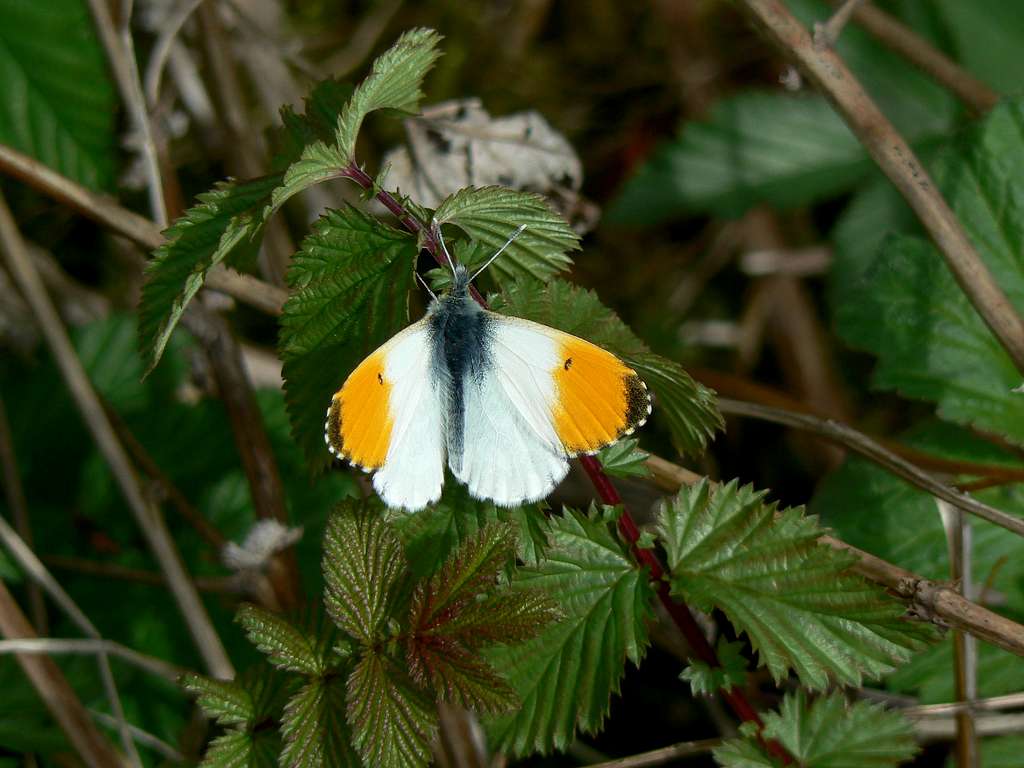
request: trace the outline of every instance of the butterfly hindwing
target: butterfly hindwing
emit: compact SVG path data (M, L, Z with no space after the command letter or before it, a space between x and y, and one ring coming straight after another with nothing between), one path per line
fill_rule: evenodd
M333 398L328 413L325 438L331 453L367 471L376 471L373 480L374 487L388 506L418 509L440 498L443 481L444 453L441 385L431 371L431 348L429 327L425 321L420 321L403 330L366 358L351 374Z

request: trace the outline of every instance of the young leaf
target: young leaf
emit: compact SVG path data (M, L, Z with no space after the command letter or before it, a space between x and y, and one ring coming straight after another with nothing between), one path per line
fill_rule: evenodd
M93 189L108 190L113 186L118 163L117 126L118 100L106 59L86 4L78 0L48 0L44 3L26 2L0 3L0 79L6 98L0 100L0 142L32 156L57 171Z
M384 768L401 768L427 765L430 758L430 747L437 729L437 723L434 705L408 681L399 665L389 658L376 652L369 652L362 657L349 676L347 696L348 720L353 732L353 742L363 759L364 764Z
M647 477L651 474L646 464L649 454L639 449L639 441L635 439L626 439L610 445L597 454L606 474L617 477Z
M209 192L198 195L199 204L191 208L165 232L167 241L155 251L145 270L145 281L139 307L139 336L142 355L147 365L147 374L159 362L170 336L191 300L203 285L210 269L226 260L239 260L242 253L253 252L257 246L256 236L263 226L258 216L254 216L280 181L280 176L269 176L243 183L231 181L222 183Z
M497 310L546 324L590 341L618 354L638 372L655 395L654 414L667 420L674 442L682 453L700 453L708 440L724 423L715 405L713 392L693 380L678 364L650 352L614 312L602 305L593 292L557 279L542 286L527 283L517 285L499 295L492 304Z
M416 248L414 239L349 206L339 211L329 211L320 219L295 256L286 276L292 292L284 307L279 348L284 363L285 389L294 435L314 466L325 466L330 458L323 441L324 414L332 396L359 361L408 323L408 294L412 284Z
M456 640L442 636L412 638L407 644L407 661L411 678L421 688L429 690L441 701L482 713L507 711L518 705L519 701L515 692L481 656Z
M374 61L371 74L357 86L348 102L339 115L333 141L318 140L306 146L300 157L286 172L282 185L275 190L265 216L278 209L290 197L308 187L328 179L343 176L346 168L352 163L356 137L366 115L375 110L392 109L411 113L416 111L422 97L421 86L427 72L441 53L436 48L442 37L430 29L415 29L404 33L392 47Z
M284 746L279 763L287 768L361 768L362 764L351 743L351 736L346 719L346 693L345 680L338 676L311 679L290 699L284 710L281 727Z
M837 326L847 342L879 356L872 380L875 386L936 403L941 417L1002 435L1019 444L1024 443L1024 412L1020 407L1021 395L1012 390L1021 384L1020 373L970 303L934 247L924 239L900 234L884 241L863 279L837 291ZM1024 100L1003 101L951 151L942 156L935 169L936 181L996 280L1014 307L1024 307L1024 226Z
M827 768L886 768L902 764L918 751L911 723L901 715L865 701L848 704L841 693L835 692L817 699L808 705L803 691L785 696L779 712L764 713L763 738L777 741L796 761L797 765ZM715 760L724 766L774 766L760 745L748 738L745 747L739 747L737 739L731 739L714 751Z
M628 553L611 529L610 518L593 509L589 515L571 511L551 519L551 545L546 557L537 567L517 570L512 590L544 590L554 599L563 618L533 639L521 644L497 646L487 652L488 661L514 688L523 703L516 712L491 719L487 725L496 748L516 755L567 748L578 728L590 734L598 731L608 711L610 695L618 692L626 658L638 664L648 643L646 622L652 615L653 592L646 574L635 567Z
M239 609L236 619L244 628L248 638L262 653L266 654L273 665L283 670L314 676L323 674L328 664L316 640L280 616L253 605L246 604Z
M199 768L249 768L253 763L254 735L246 730L231 729L210 741Z
M727 690L745 684L747 677L747 661L743 654L743 643L731 642L722 638L717 643L716 652L721 666L713 667L697 659L692 659L687 667L680 675L680 679L688 682L694 695L712 695L721 690Z
M481 188L465 188L445 199L435 211L435 218L441 224L449 223L455 225L483 247L481 260L488 258L503 246L518 226L525 225L526 229L518 236L488 269L498 280L522 279L544 281L569 268L573 262L565 252L579 248L579 237L561 216L552 210L542 196L532 193L492 186ZM466 264L469 269L480 265Z
M193 673L188 673L182 677L181 685L188 691L197 697L197 702L203 711L222 725L250 724L255 718L255 710L252 694L237 682L214 679Z
M338 117L352 94L353 88L351 84L330 77L317 83L304 101L304 114L298 115L289 104L284 106L280 110L284 137L283 161L289 165L297 160L305 147L319 141L325 143L333 142L337 126Z
M662 504L658 529L667 553L673 592L705 611L720 608L737 630L746 632L761 661L779 682L792 667L806 687L825 688L831 675L844 684L859 685L863 675L878 676L905 660L931 635L925 626L903 620L904 607L881 588L847 572L853 557L816 542L821 533L814 518L803 517L800 509L787 509L775 520L776 505L763 502L764 495L734 482L715 488L705 479Z
M337 626L349 635L367 645L376 642L387 618L395 587L405 571L405 559L401 543L390 527L377 513L359 510L353 502L341 506L330 518L325 536L323 566L326 588L324 598L327 611Z

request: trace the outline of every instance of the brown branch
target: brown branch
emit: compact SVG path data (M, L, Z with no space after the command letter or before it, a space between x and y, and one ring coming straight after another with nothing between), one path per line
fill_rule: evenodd
M164 241L160 228L150 220L120 206L110 197L93 192L31 158L4 144L0 144L0 171L17 178L116 233L129 239L148 251L158 248ZM205 285L209 288L226 294L267 314L279 315L287 294L285 290L258 280L248 275L240 274L219 266L209 272Z
M670 746L626 757L589 765L585 768L648 768L665 764L686 757L705 754L721 744L721 739L706 739L696 741L684 742Z
M113 746L99 733L81 702L57 665L49 657L24 654L17 654L17 660L48 709L74 747L87 765L115 768L121 768L122 763ZM36 638L35 632L2 581L0 581L0 634L9 639Z
M45 564L54 569L91 576L121 580L157 587L167 588L167 581L159 572L133 568L117 564L76 557L56 555L44 555L41 559ZM198 590L208 592L229 595L241 595L247 593L244 586L236 576L201 576L193 578Z
M856 22L886 46L904 57L978 113L987 112L999 102L1000 95L979 79L975 77L911 29L890 14L868 2L855 10L854 17Z
M198 649L210 672L216 677L233 678L234 670L208 615L186 571L160 511L146 499L125 450L117 438L32 262L6 202L0 197L0 245L6 257L10 271L23 295L31 307L75 402L98 448L110 467L125 500L168 582L179 609L184 617Z
M858 6L862 4L865 0L842 0L840 5L827 22L814 24L814 43L820 47L832 47L838 39L843 29Z
M972 514L1024 537L1024 520L994 508L956 489L941 482L864 434L839 422L819 418L814 416L721 397L718 401L719 408L723 413L749 417L784 425L819 435L844 446L876 463L919 488Z
M1024 374L1024 324L990 271L974 248L962 226L909 146L871 99L840 57L832 49L816 46L808 32L789 11L781 0L740 0L740 5L773 42L802 69L804 73L829 99L874 160L913 209L942 254L955 279L1020 371Z

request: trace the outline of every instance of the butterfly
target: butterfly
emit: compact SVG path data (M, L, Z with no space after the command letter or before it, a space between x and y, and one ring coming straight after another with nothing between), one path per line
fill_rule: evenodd
M402 330L362 361L333 396L325 423L325 441L331 454L373 474L373 486L387 506L415 512L440 499L446 465L473 497L510 507L544 499L567 474L571 457L594 453L644 425L652 409L650 393L638 374L616 356L583 339L531 321L487 311L470 296L469 285L525 228L521 228L472 276L463 265L454 265L451 292L433 299L424 318ZM438 240L449 255L437 227Z

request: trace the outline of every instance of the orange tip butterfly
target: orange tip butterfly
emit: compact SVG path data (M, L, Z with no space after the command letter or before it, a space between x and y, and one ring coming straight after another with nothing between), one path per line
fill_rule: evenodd
M485 310L468 295L471 281L509 246L525 227L520 227L481 269L470 276L463 265L454 266L452 291L432 302L424 318L401 331L361 362L331 399L325 427L325 440L330 453L374 475L373 486L387 506L417 511L440 499L446 464L474 497L510 507L545 498L567 474L569 458L597 452L643 425L651 411L651 397L641 377L616 356L587 341L543 325Z

